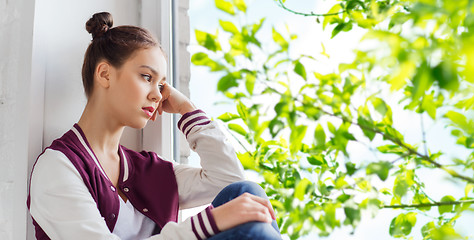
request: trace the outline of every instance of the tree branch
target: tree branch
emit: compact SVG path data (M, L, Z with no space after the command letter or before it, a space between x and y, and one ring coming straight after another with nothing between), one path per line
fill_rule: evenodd
M252 156L253 156L253 155L240 140L239 138L238 140L238 137L234 135L233 130L232 132L229 128L225 128L230 135L239 143L244 150L244 151L248 153Z
M320 107L314 106L322 112L330 116L338 118L345 122L347 122L360 127L362 129L376 133L381 135L385 138L403 148L408 151L409 155L415 155L419 157L423 160L428 162L440 169L451 175L452 177L464 180L465 181L474 184L474 179L467 176L462 175L451 169L449 169L437 162L432 159L427 155L420 153L403 142L400 139L390 136L378 129L362 125L347 118L343 116L339 116L333 113L328 112ZM267 85L267 87L277 93L281 94L279 91ZM293 100L299 102L303 104L303 102L295 97L292 97Z
M406 153L400 156L396 159L391 161L392 164L394 164L398 161L404 159L404 158L409 156L412 154L408 154Z
M474 183L474 179L460 174L455 171L451 169L448 169L444 166L438 163L432 159L427 155L420 153L406 144L401 141L400 139L392 137L381 131L377 129L376 129L353 122L351 120L344 117L337 116L321 109L321 111L322 111L327 114L332 116L337 117L346 122L350 122L352 124L359 126L359 127L372 132L380 134L385 138L400 146L406 150L412 155L415 155L426 161L430 163L436 167L443 170L455 178L461 179L470 183Z
M340 11L341 12L331 13L321 14L312 12L308 13L304 13L295 11L286 7L282 0L278 0L278 5L285 10L289 12L297 15L308 16L313 16L318 17L323 16L321 17L330 16L338 15L345 12L346 12L346 10Z
M424 124L423 114L420 114L420 121L422 133L422 138L424 147L425 155L428 155L428 150L427 146L426 133L425 129Z
M328 115L339 118L345 122L348 122L354 125L356 125L365 130L380 134L385 138L389 140L407 150L410 155L415 155L426 161L430 163L436 167L443 170L455 178L461 179L470 183L474 183L474 179L460 174L455 171L451 169L448 169L444 166L438 163L432 159L427 155L420 153L403 142L400 139L392 137L381 131L352 121L344 116L338 116L332 113L326 111L319 107L318 106L319 110Z
M454 205L458 205L466 203L474 203L474 199L470 199L472 200L460 200L456 201L438 202L429 203L415 204L410 204L390 205L384 205L380 208L415 208L430 207L437 206Z

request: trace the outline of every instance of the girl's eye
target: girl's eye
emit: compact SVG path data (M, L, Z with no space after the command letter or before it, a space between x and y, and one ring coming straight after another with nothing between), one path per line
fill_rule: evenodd
M164 88L164 84L160 84L159 87L159 91L162 92Z
M147 74L141 74L141 75L146 81L151 82L152 78L152 76Z

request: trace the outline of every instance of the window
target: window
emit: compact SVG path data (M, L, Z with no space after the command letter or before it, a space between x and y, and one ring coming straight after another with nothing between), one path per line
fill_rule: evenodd
M28 176L36 159L41 152L43 148L50 145L52 141L70 129L73 124L78 121L86 103L81 80L81 69L84 53L90 41L90 36L85 30L84 25L88 18L94 13L102 11L109 11L114 17L114 26L127 24L145 27L157 36L168 55L169 63L169 83L176 87L176 60L175 40L173 32L173 21L175 12L172 0L149 0L133 1L123 0L119 1L113 0L96 1L92 0L74 1L52 0L48 1L35 1L28 3L34 11L34 18L28 20L33 29L33 40L29 43L34 46L30 54L31 68L30 95L31 101L27 98L31 118L27 120L29 135L28 158L17 164L23 166L28 162ZM178 147L176 135L177 130L174 116L166 114L159 120L148 125L144 131L131 129L127 129L122 139L122 143L126 146L138 150L144 149L154 151L166 158L179 160ZM12 211L15 216L5 216L14 218L11 226L25 226L25 220L29 222L27 232L22 234L20 238L17 231L8 232L13 228L6 229L8 236L15 236L14 239L34 239L34 231L30 217L19 219L18 211ZM26 211L23 201L18 201L12 208ZM26 195L14 197L23 199ZM0 228L0 232L5 229Z

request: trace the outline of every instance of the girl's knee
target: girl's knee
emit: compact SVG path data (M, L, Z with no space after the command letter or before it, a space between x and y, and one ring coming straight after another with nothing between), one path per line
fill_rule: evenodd
M236 182L229 185L225 188L234 192L238 192L239 194L240 195L247 192L248 193L261 197L267 198L265 192L262 187L258 184L254 182L248 181L238 181L240 182Z
M281 239L281 236L278 231L275 230L272 225L268 223L258 222L248 222L250 223L243 224L240 229L241 239L251 239L272 240Z
M261 222L247 222L249 223L242 224L238 226L220 233L210 238L209 240L227 240L231 239L246 240L280 240L281 236L279 232L274 229L270 224Z
M268 199L268 198L265 193L261 186L256 183L249 181L239 181L241 182L236 182L229 185L222 190L216 197L212 203L213 207L217 207L235 198L236 198L245 193L249 193L263 198Z

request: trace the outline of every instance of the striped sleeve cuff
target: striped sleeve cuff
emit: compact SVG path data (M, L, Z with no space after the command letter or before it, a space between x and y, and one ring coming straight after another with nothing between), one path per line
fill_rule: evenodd
M211 237L214 235L218 234L220 232L218 229L213 216L210 210L214 207L211 205L204 210L198 214L192 217L191 218L191 222L192 230L194 234L198 240L203 240Z
M204 111L200 110L194 110L196 111L189 112L183 115L181 118L178 123L178 127L183 133L187 138L190 133L191 133L192 129L196 126L209 124L211 122L209 118L206 115Z

